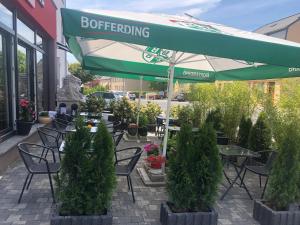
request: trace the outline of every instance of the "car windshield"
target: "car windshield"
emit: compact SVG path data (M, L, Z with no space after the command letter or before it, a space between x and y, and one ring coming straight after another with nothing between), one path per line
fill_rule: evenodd
M103 93L103 98L106 99L114 99L115 97L113 93Z

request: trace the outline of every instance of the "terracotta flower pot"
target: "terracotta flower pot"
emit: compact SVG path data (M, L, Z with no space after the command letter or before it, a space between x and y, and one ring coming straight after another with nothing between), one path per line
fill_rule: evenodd
M44 124L48 124L53 120L48 116L39 116L38 119L39 123Z

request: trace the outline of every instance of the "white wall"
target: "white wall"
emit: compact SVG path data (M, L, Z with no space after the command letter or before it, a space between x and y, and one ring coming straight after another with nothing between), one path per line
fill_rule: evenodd
M57 50L57 88L61 88L63 84L63 79L67 74L67 60L66 51L58 49ZM57 8L56 16L57 20L57 42L62 44L65 45L65 42L64 37L62 33L62 22L60 9L66 7L66 0L53 0Z

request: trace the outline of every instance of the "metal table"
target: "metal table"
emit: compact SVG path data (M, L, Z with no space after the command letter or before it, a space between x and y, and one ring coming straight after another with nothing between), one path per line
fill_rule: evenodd
M232 182L226 173L224 169L223 168L223 173L229 184L229 186L226 190L222 195L220 199L223 200L234 184L237 184L237 180L239 179L241 183L237 185L241 186L240 187L245 189L247 193L251 200L253 199L248 189L242 179L241 176L247 161L251 158L256 158L260 157L260 154L252 151L251 150L234 145L218 145L220 155L221 155L222 159L224 159L233 166L237 175L236 176ZM238 157L243 160L242 161L240 165L239 165L231 160L229 159L234 157Z

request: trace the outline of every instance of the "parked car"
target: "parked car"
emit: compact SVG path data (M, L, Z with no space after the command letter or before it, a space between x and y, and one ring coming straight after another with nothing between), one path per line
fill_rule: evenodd
M90 96L100 97L104 99L106 104L105 109L107 110L111 110L109 109L110 103L111 101L116 100L116 98L114 94L115 93L109 92L98 91L98 92L91 93Z
M127 95L126 95L128 99L133 100L137 99L136 98L136 95L134 93L128 92L127 91Z
M124 92L120 91L113 91L113 95L114 94L116 99L119 100L123 97L124 97Z
M185 96L185 94L183 93L178 94L175 98L175 100L176 100L181 102L186 101Z

